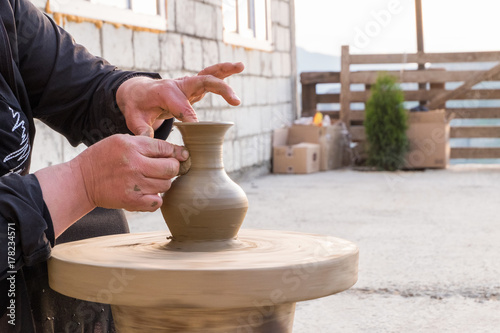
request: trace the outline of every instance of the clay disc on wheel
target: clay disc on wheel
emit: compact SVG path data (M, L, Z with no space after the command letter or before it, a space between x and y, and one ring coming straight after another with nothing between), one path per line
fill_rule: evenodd
M263 302L289 303L327 296L350 288L357 281L358 261L358 249L356 245L343 239L318 235L279 231L241 229L237 239L225 244L221 242L199 244L169 243L169 232L155 232L106 236L58 245L53 250L49 265L49 283L54 290L71 297L103 303L135 306L164 307L207 307L220 308L254 306Z

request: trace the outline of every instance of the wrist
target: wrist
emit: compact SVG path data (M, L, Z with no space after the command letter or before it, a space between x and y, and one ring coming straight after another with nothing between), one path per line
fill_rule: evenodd
M156 80L150 77L137 75L129 77L119 84L115 96L115 100L116 104L121 112L125 115L129 106L134 107L140 103L146 103L148 102L146 90L152 83L153 85Z
M89 173L89 172L85 173L85 163L82 163L82 156L84 153L79 155L75 158L66 163L71 173L71 177L74 181L75 191L78 191L78 198L87 209L93 210L97 205L92 195L93 191L93 188L91 188L92 182L87 182L85 175ZM91 178L93 177L92 172L92 166L90 166L90 177Z
M55 236L57 237L75 222L96 207L88 196L87 191L82 173L77 161L73 160L72 161L38 170L35 174L40 184L42 191L43 198L49 210L53 223Z

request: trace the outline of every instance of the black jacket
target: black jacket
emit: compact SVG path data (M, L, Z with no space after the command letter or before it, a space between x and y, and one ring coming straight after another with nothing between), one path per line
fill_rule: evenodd
M12 310L6 308L15 301L16 329L19 333L34 331L34 326L30 310L37 311L30 302L29 291L26 287L25 279L27 267L43 263L49 258L51 249L55 241L50 215L42 197L41 189L35 176L29 174L29 165L35 130L33 119L38 118L52 128L65 136L72 145L83 143L90 145L112 134L129 132L115 100L116 91L120 84L132 76L143 75L160 78L158 74L121 71L100 58L92 56L84 47L74 43L73 38L27 0L0 0L0 177L0 248L0 318L5 319ZM166 121L154 135L165 139L171 129L171 121ZM10 283L15 276L15 286ZM0 332L4 329L0 320ZM14 286L17 290L9 295Z

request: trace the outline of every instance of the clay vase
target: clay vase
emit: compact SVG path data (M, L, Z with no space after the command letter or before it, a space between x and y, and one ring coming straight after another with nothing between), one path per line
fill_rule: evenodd
M174 180L170 189L163 196L163 203L161 210L166 223L172 235L173 242L231 240L235 239L248 209L248 200L243 190L229 178L224 169L222 149L225 133L234 124L227 122L200 122L196 123L175 123L182 135L184 143L190 154L191 164L188 172Z

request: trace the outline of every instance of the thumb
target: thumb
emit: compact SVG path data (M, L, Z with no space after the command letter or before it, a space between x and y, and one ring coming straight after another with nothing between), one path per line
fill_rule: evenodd
M152 127L148 126L144 126L137 129L137 132L134 132L135 135L144 136L151 138L155 137L154 136L154 131Z

